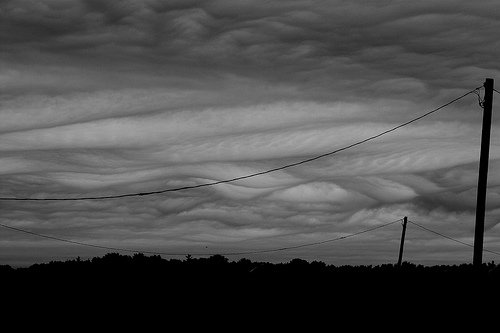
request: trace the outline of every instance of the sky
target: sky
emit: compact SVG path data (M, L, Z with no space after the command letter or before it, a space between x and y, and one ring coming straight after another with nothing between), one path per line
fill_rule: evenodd
M4 0L0 2L0 191L1 197L42 198L116 195L202 184L263 171L323 154L379 133L425 113L483 84L485 78L500 78L500 6L497 1L383 1L143 0ZM96 201L0 201L0 223L38 233L103 246L178 253L216 253L259 250L299 245L343 236L405 217L463 242L473 242L482 111L476 95L471 94L435 114L363 145L305 164L232 183L156 195ZM253 260L284 262L296 257L336 264L376 264L396 262L402 226L398 223L369 233L336 242L286 251L245 256ZM58 242L4 229L0 231L0 263L15 265L104 255L106 251ZM406 235L404 260L425 264L472 262L472 249L409 225ZM495 95L494 100L484 248L500 252L500 134ZM485 253L484 261L499 260L496 256Z

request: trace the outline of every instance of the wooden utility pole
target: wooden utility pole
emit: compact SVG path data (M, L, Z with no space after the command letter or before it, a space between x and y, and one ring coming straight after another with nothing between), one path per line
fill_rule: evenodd
M398 262L397 266L401 266L402 262L403 253L404 247L405 236L407 224L407 219L406 215L403 219L403 227L401 239L400 246Z
M490 78L487 78L484 84L485 92L483 106L483 118L482 127L481 146L479 170L477 195L476 216L474 242L473 265L477 267L482 265L483 242L484 234L484 224L486 200L489 153L492 111L494 80Z

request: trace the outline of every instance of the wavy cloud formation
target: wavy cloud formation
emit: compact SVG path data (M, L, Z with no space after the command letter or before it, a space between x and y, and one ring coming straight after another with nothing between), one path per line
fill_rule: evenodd
M177 1L11 0L0 3L0 44L0 196L43 197L109 195L199 184L250 174L331 151L393 127L481 85L485 77L498 77L500 17L496 1L484 1L479 5L464 1L386 1L370 3L363 1ZM314 162L233 183L155 196L105 201L73 202L1 202L0 222L37 232L103 245L181 253L241 251L295 245L337 237L405 216L451 236L470 242L473 232L481 115L473 94L442 111L380 139ZM395 260L400 230L395 226L338 243L255 256L259 260L287 260L297 256L337 263L381 263ZM1 263L21 264L56 258L99 255L94 249L76 248L5 231L0 235ZM469 261L470 250L409 227L406 259L424 263ZM493 122L485 246L499 250L500 138L495 114Z

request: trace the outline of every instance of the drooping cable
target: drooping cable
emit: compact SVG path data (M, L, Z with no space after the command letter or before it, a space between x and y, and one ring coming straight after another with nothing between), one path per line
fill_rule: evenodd
M473 245L459 240L443 234L433 230L429 229L429 228L417 223L412 221L407 221L410 223L424 230L450 240L472 248L474 247ZM487 252L492 253L498 255L500 255L500 252L498 252L486 249L483 249L484 252Z
M127 197L146 196L165 193L212 186L225 183L229 183L254 177L274 172L307 163L329 156L333 155L373 140L413 123L438 111L463 98L470 94L477 92L477 90L483 87L479 87L465 93L458 97L440 106L417 117L377 134L338 149L322 154L303 160L267 170L233 178L195 185L172 188L153 191L139 192L115 195L78 197L38 198L27 198L5 197L0 197L0 201L70 201L93 200L102 200L123 198Z
M399 218L398 220L383 224L354 233L334 238L321 241L285 247L267 249L243 251L239 252L202 253L188 253L168 252L148 251L138 250L127 248L104 246L83 242L75 241L34 232L20 228L10 226L0 223L0 227L19 232L39 237L77 245L101 249L122 252L138 253L158 255L177 256L184 256L188 255L201 256L224 255L226 256L239 255L244 255L277 252L306 247L328 243L341 240L359 235L383 228L401 221Z

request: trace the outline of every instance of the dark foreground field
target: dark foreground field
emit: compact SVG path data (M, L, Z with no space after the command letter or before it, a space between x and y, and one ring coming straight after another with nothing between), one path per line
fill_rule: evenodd
M471 317L473 311L488 319L488 312L498 313L497 301L500 294L500 266L490 263L476 270L469 264L453 266L420 266L405 262L400 268L392 264L376 266L335 266L295 259L287 263L275 264L247 260L231 261L221 255L208 258L163 259L157 256L107 254L90 260L71 260L64 262L53 262L15 269L8 266L0 266L0 281L2 285L2 305L8 304L9 310L22 311L33 310L68 311L80 316L83 308L94 313L109 313L118 309L126 321L128 314L137 311L160 312L172 319L177 316L193 316L200 313L215 313L221 316L230 316L234 319L241 315L261 319L267 316L276 317L280 313L290 320L299 319L294 313L313 313L322 322L334 317L341 321L344 315L358 314L365 317L378 313L390 316L411 312L413 317L424 315L430 318L449 318L455 321ZM51 308L53 303L57 304L58 310Z
M457 265L423 266L404 262L401 268L393 264L387 264L375 266L335 266L316 261L310 262L299 259L284 263L253 262L247 259L231 261L225 257L217 255L206 258L164 259L159 256L146 256L140 253L131 256L112 253L104 256L86 260L76 259L63 262L55 261L22 268L13 268L9 266L0 266L0 279L11 284L23 285L27 289L45 289L50 286L54 291L58 289L75 290L79 288L106 288L110 290L123 288L134 289L155 289L159 291L169 289L171 293L188 293L195 290L208 291L217 288L220 293L229 292L241 292L254 288L288 292L334 292L338 294L365 292L392 292L411 293L416 290L435 290L460 293L465 296L467 292L474 292L486 288L493 293L500 285L500 266L493 263L484 264L479 270L468 264Z

